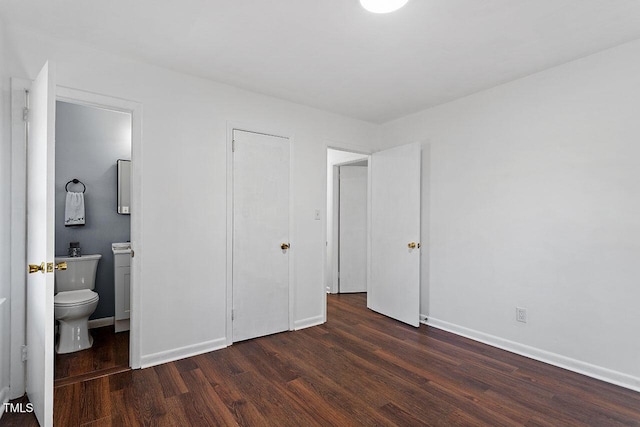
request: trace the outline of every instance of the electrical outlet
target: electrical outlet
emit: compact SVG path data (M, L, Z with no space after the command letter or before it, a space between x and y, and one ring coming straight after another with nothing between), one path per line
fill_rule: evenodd
M519 322L526 323L527 321L527 312L526 308L516 307L516 320Z

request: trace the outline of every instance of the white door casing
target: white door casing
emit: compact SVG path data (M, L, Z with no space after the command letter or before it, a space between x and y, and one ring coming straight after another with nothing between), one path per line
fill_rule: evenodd
M374 153L371 158L370 167L370 225L369 288L367 304L370 309L413 326L419 326L420 289L420 221L421 145L416 143L402 146ZM409 248L410 243L415 243L415 248Z
M282 249L281 244L289 244L290 186L290 141L286 138L233 129L233 190L232 281L232 338L234 342L284 331L289 329L289 254L292 249Z
M347 166L340 166L339 175L340 186L339 193L339 293L367 292L367 194L368 168L364 166Z
M55 150L54 146L55 130L55 69L53 63L46 63L32 84L29 99L30 103L27 150L27 260L28 264L54 263L54 238L55 234L54 219L55 202L54 183ZM46 272L46 266L45 271L28 274L27 280L26 311L26 338L27 348L26 391L41 427L53 425L53 412L54 286L54 272Z

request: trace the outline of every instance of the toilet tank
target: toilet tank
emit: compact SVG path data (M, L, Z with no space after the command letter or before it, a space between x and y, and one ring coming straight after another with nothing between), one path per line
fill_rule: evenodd
M54 275L55 293L67 291L86 289L95 289L95 280L98 263L102 256L99 253L94 255L84 255L80 257L55 257L56 264L63 262L67 263L67 270L56 270Z

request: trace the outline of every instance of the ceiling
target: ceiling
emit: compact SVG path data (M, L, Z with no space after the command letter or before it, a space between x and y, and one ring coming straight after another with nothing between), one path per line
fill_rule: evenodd
M373 14L361 9L358 0L114 0L105 1L71 0L1 0L0 16L6 25L24 26L57 37L76 40L103 50L287 100L375 123L381 123L491 87L640 37L640 0L410 0L405 8L388 15Z

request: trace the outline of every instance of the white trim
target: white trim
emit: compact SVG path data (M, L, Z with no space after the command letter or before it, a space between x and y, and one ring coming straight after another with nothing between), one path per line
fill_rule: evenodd
M294 231L294 197L293 193L294 187L294 133L273 129L227 121L227 142L226 146L227 158L227 219L226 240L227 244L226 261L226 346L233 345L233 327L232 323L233 295L233 148L233 130L262 134L270 136L283 138L289 141L290 154L289 163L289 242L291 246L289 253L289 330L294 330L295 300L295 290L296 284L294 273L295 249L296 245Z
M115 333L123 332L126 331L130 331L131 328L130 323L130 319L123 319L121 320L115 320L114 323L114 329Z
M25 79L11 78L11 183L10 256L11 298L10 302L11 312L11 325L10 340L11 344L10 371L10 398L14 399L23 396L25 392L25 365L22 361L22 346L26 344L26 224L26 135L22 112L26 104L25 93L31 86L31 81Z
M132 186L133 192L131 200L131 245L136 254L131 261L130 305L131 304L129 360L130 367L135 369L141 367L141 352L140 348L141 334L140 313L142 305L141 298L142 271L141 267L143 251L142 236L142 158L142 104L135 101L123 99L65 87L58 86L56 90L56 99L60 101L124 112L131 114L131 132Z
M332 221L330 245L331 245L331 282L330 291L333 295L339 293L339 252L340 248L339 241L340 219L339 215L340 209L340 167L334 164L332 167L333 178L332 183L333 190L332 199L332 208L331 215ZM324 233L328 236L328 233Z
M323 324L326 320L324 313L323 315L317 316L312 317L295 321L293 330L295 331ZM324 293L325 297L326 299L326 293Z
M233 142L233 134L234 126L227 122L227 142L226 146L227 168L226 191L227 199L226 228L226 307L225 325L226 346L232 345L233 341L233 330L232 317L233 301L232 297L233 293L233 197L233 152L232 148Z
M92 319L88 321L88 328L91 329L109 326L114 324L114 319L116 319L112 316L113 317L108 317L96 319Z
M151 354L145 355L141 357L141 368L145 368L186 358L221 349L227 347L227 340L226 337L195 344Z
M8 387L4 387L0 392L0 419L4 413L5 406L4 404L8 402L10 399L10 388Z
M429 324L427 323L428 319L428 316L424 314L421 314L419 315L420 323L425 324Z
M623 387L640 392L640 378L589 363L509 340L434 318L430 317L424 323L432 327L443 330L495 347L539 361L572 371L587 376Z
M289 330L294 330L295 326L295 304L297 292L297 282L295 279L295 259L297 251L297 244L295 235L294 184L294 169L295 147L293 135L288 136L290 157L289 160L289 239L290 244L288 266L289 298Z

